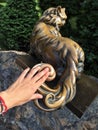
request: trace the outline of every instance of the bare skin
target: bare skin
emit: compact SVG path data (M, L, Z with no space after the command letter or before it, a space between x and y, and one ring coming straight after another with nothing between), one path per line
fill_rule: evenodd
M30 70L30 68L25 69L19 77L7 90L0 92L0 96L3 98L8 109L10 109L16 106L22 105L30 101L36 99L40 99L44 97L40 94L36 92L39 87L43 84L48 77L49 75L49 68L45 68L41 71L39 73L40 67L35 67Z

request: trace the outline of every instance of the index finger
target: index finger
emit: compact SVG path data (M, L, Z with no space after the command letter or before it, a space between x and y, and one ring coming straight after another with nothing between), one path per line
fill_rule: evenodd
M33 86L33 90L36 91L45 81L48 77L49 76L49 72L48 72L44 74L40 79L36 81L35 86L34 88Z
M49 72L49 68L44 68L44 69L36 74L32 79L35 83L36 82L41 78L47 73Z

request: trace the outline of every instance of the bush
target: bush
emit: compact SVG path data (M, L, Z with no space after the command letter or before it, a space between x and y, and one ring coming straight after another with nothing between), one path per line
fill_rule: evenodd
M0 11L1 18L0 21L0 47L3 49L9 49L22 50L27 51L28 49L29 44L30 40L30 36L34 25L35 25L35 23L39 17L40 13L40 8L38 8L38 0L28 0L30 1L24 0L8 0L7 5L6 7L2 7Z

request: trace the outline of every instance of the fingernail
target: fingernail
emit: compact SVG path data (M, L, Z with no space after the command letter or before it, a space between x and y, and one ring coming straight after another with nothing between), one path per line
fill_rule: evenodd
M28 67L25 69L30 70L30 68Z
M49 71L49 68L48 67L44 68Z
M41 96L38 98L42 99L43 97L43 95L39 95Z

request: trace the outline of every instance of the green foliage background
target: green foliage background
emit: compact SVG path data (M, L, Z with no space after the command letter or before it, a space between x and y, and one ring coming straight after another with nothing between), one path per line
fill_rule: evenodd
M80 44L80 46L84 49L85 53L85 73L98 77L98 30L97 25L98 27L98 20L97 22L98 16L98 11L97 13L98 4L97 0L71 0L65 0L67 1L61 0L45 0L41 1L35 0L17 0L19 1L13 0L7 0L9 1L3 0L7 2L7 6L0 6L0 48L3 49L13 49L17 50L28 51L29 50L29 46L30 36L33 28L39 17L43 11L50 7L55 7L59 5L66 8L66 12L68 17L66 25L61 28L61 31L62 35L71 38Z
M23 1L17 0L8 0L7 2L7 6L2 7L0 11L1 18L0 19L0 43L1 41L0 47L3 49L9 49L22 50L27 51L29 47L30 36L32 31L32 29L34 25L39 17L40 13L40 8L38 8L38 1L36 0L21 0Z

